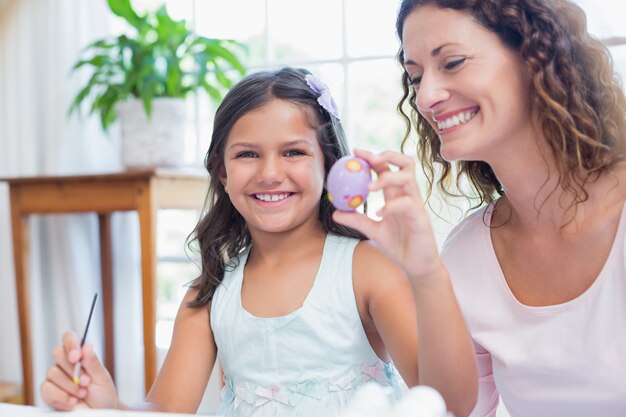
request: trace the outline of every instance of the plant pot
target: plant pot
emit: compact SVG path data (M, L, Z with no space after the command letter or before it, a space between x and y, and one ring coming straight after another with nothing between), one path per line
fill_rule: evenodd
M186 104L184 99L164 97L153 99L152 104L152 113L149 119L146 114L141 100L136 99L117 104L117 112L121 122L122 150L122 160L125 167L130 168L153 167L179 167L184 165L184 143L186 120Z

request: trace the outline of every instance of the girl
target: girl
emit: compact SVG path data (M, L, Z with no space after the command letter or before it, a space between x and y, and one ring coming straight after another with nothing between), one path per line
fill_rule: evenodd
M399 58L404 68L404 93L399 108L409 106L419 137L418 154L432 185L435 181L448 196L456 192L450 185L467 179L485 206L459 224L449 236L440 260L433 252L429 260L417 257L434 241L429 230L421 226L428 220L418 198L410 158L392 152L379 156L364 154L381 174L373 189L384 188L387 199L382 223L358 222L359 216L336 213L335 220L364 232L398 260L408 274L450 275L474 342L480 378L479 400L472 416L495 416L500 394L511 416L626 416L626 407L626 177L626 102L605 47L586 32L584 12L566 0L403 0L397 22L397 32L402 42ZM402 240L392 239L389 231L401 225ZM389 172L387 164L399 165L399 172Z
M216 413L226 416L318 416L339 414L357 387L369 379L397 390L400 382L390 358L408 385L429 384L439 389L454 412L471 409L475 399L475 368L470 341L450 287L434 288L426 282L408 281L400 268L354 230L335 224L323 184L331 165L348 152L336 108L325 85L306 71L286 68L275 72L261 72L246 77L228 93L216 114L212 140L205 162L211 179L208 200L211 207L194 231L202 256L202 271L183 301L176 320L172 345L147 400L163 411L196 412L215 361L219 357L224 373L223 401ZM66 336L63 348L54 352L56 362L42 388L43 399L54 408L68 410L81 403L91 407L121 407L108 374L89 348L79 350L76 337ZM77 360L82 360L84 371L79 387L72 384L68 376Z

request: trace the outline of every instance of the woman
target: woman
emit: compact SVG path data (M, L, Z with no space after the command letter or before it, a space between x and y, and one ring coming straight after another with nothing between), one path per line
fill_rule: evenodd
M587 33L584 12L567 0L469 0L403 0L398 16L397 31L402 43L399 59L405 70L403 77L404 93L399 105L409 127L412 120L419 138L418 153L431 187L437 186L450 197L469 182L482 207L457 226L447 239L440 259L433 250L434 242L413 176L412 159L389 151L381 155L359 153L373 164L380 177L370 189L383 189L387 200L378 223L356 215L336 214L337 221L362 231L398 260L407 270L437 278L449 274L474 342L480 380L478 401L472 416L494 416L500 396L512 416L626 416L626 212L623 205L626 198L626 100L612 68L609 52ZM389 164L401 168L391 173Z

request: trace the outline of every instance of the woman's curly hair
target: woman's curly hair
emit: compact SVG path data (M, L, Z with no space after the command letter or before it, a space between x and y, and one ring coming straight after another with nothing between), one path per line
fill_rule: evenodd
M553 154L558 172L558 188L573 195L574 199L568 209L588 199L585 187L602 173L626 157L626 102L620 80L613 70L613 63L607 48L587 32L586 17L581 8L567 0L403 0L398 13L396 27L401 43L405 19L415 8L428 4L466 12L499 37L503 44L518 52L529 69L532 77L530 94L539 125ZM447 196L468 195L460 191L462 178L467 177L479 200L476 207L489 203L505 193L490 165L481 161L459 161L452 164L442 158L437 132L419 112L415 103L416 96L408 74L405 70L402 76L403 95L397 107L406 125L406 130L402 145L404 151L414 125L418 138L418 154L428 181L427 193L430 197L435 185ZM401 66L405 65L402 45L397 56ZM439 167L439 179L434 178Z

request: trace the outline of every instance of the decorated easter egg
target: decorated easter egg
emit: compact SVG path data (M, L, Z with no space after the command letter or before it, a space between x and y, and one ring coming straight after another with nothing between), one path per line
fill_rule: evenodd
M353 156L345 156L336 161L329 171L327 179L327 186L328 198L338 210L347 211L355 211L366 199L369 191L367 186L371 181L370 165L363 159Z

